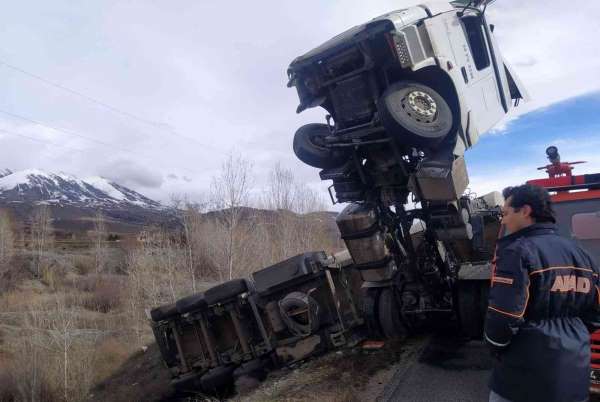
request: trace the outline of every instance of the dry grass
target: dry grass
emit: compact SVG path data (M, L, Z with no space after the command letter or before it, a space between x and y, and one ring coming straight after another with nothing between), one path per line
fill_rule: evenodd
M88 324L74 311L63 310L40 313L29 313L19 329L15 329L5 338L2 346L11 351L11 355L3 356L4 365L0 365L0 387L4 392L0 394L0 402L7 401L37 400L51 402L66 401L85 401L92 385L114 372L128 357L132 351L126 338L113 336L107 337L102 329L83 329Z
M236 402L268 402L272 401L299 402L329 401L334 402L359 402L361 394L369 379L374 373L387 368L400 359L402 350L398 344L391 343L381 350L368 352L356 349L332 352L319 359L309 361L292 370L285 369L270 373L268 379L253 392L247 395L241 395L232 400Z
M153 340L144 311L154 306L173 302L179 298L203 290L217 279L224 280L229 276L229 265L234 276L246 276L251 272L290 256L311 249L332 249L337 245L328 228L311 217L290 213L256 213L247 208L246 216L228 232L219 219L206 217L194 211L194 222L186 236L157 230L149 232L144 240L125 257L125 250L112 250L105 268L98 269L93 255L87 249L78 254L72 251L50 249L22 250L12 258L13 266L0 277L0 281L9 278L10 286L0 287L0 359L0 402L23 400L56 401L84 401L93 384L103 378L110 377L134 350ZM332 382L336 372L323 369L314 371L326 378L321 394L324 401L351 401L352 389L338 389ZM298 395L292 385L262 395L266 398L254 400L286 400L286 395ZM229 233L234 237L229 254L224 252ZM161 365L159 358L147 365ZM298 384L304 395L309 390ZM126 272L125 276L107 272Z
M16 402L19 391L16 383L13 377L10 372L10 367L7 363L7 356L2 356L2 358L0 361L0 402Z
M124 340L119 340L121 339L110 337L98 343L96 350L97 358L95 362L95 372L96 382L109 376L131 355L132 351L130 347L128 347Z
M95 270L95 260L93 256L79 254L72 257L73 265L79 275L85 275L89 274Z
M111 275L89 275L87 276L77 276L65 281L65 287L70 288L75 290L75 292L70 292L66 289L65 293L69 295L69 300L68 304L72 306L80 306L92 311L107 313L120 307L123 301L123 297L127 280L125 276Z

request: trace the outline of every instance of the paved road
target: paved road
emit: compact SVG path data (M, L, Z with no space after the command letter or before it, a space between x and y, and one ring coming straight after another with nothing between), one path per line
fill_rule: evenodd
M413 354L414 358L409 359L400 366L381 396L376 400L381 402L394 401L421 402L482 402L488 400L489 392L487 384L490 374L492 363L487 347L480 341L461 342L457 340L449 340L439 336L435 336L423 343L422 347Z

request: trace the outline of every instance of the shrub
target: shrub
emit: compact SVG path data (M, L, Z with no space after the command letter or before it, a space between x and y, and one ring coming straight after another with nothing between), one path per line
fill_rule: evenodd
M73 256L73 264L77 272L81 275L86 275L91 272L95 271L95 261L93 256L83 255L82 254Z
M115 276L111 276L109 277L99 277L96 281L94 287L90 289L90 294L84 297L82 305L87 309L104 313L106 313L120 306L122 302L124 289L123 284L124 280Z

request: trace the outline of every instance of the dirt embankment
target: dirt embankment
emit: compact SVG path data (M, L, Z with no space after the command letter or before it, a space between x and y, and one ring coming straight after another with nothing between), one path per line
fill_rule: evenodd
M145 352L140 351L131 357L116 373L93 389L90 398L92 402L112 401L117 402L147 401L164 402L193 402L227 400L234 402L248 401L253 402L287 401L300 402L306 401L347 402L374 400L381 392L394 373L396 364L410 354L423 343L423 339L413 339L401 344L397 343L388 343L381 349L368 351L359 347L332 352L296 365L271 372L263 383L251 390L243 390L239 393L220 399L201 395L189 396L176 395L169 386L169 373L163 366L156 345L150 345Z
M89 401L94 402L132 402L136 401L157 402L175 401L175 395L169 386L170 378L170 373L163 365L160 357L160 353L156 344L152 344L144 351L139 351L129 358L115 373L92 389L90 393Z

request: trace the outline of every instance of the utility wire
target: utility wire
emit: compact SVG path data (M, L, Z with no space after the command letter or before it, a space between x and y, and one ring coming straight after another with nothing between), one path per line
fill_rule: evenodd
M24 134L0 128L0 132L21 137L29 140L32 141L58 147L66 148L79 152L86 152L85 150L73 147L67 145L59 144L49 141L44 140L34 137L29 136Z
M149 156L141 155L131 150L124 148L115 146L115 145L86 136L80 134L72 131L52 126L36 120L17 114L0 109L0 113L35 124L41 126L69 135L81 138L98 144L112 149L116 149L120 151L134 156L140 158L152 163L156 162L156 159ZM179 168L185 170L190 173L195 175L199 173L184 167ZM1 130L4 132L9 132L6 130ZM20 135L24 137L26 136Z
M141 156L128 149L118 147L112 144L105 142L86 136L77 133L72 131L56 127L21 115L10 112L0 109L0 113L35 124L57 131L61 132L65 134L81 138L107 147L120 149L120 151L132 154L135 156Z
M123 110L76 90L67 87L25 70L0 59L0 64L8 68L34 79L42 82L48 85L80 97L92 103L102 107L112 112L134 120L151 126L155 128L169 133L183 139L197 143L197 144L214 150L223 154L227 153L211 145L203 143L193 138L181 134L174 130L165 128L160 125L160 123L149 120Z
M121 110L106 103L91 97L78 91L69 88L57 83L51 81L33 73L31 73L21 68L8 63L5 61L0 59L0 65L2 65L25 75L29 77L40 81L46 84L65 91L77 96L81 97L89 101L105 108L111 111L125 116L146 124L159 128L159 123L154 122L147 120L125 111Z

